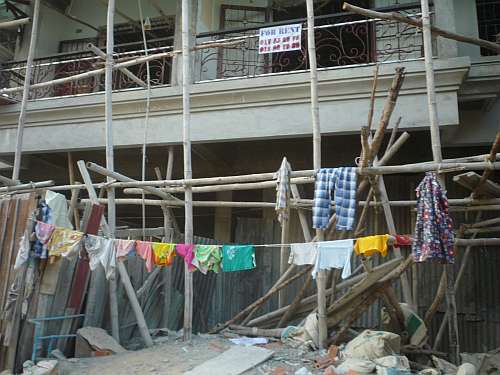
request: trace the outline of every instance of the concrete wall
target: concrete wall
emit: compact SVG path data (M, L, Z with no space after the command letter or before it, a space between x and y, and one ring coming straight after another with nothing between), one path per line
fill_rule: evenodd
M304 136L311 134L309 72L242 79L195 84L192 91L192 138L194 142L206 142ZM104 117L103 94L82 95L84 96L39 100L31 103L25 135L24 150L28 152L99 148L104 146ZM320 113L323 134L356 133L366 122L373 70L371 66L362 67L322 70L319 75ZM181 119L182 107L179 87L158 87L152 91L152 108L148 143L153 144L175 144L181 141ZM406 62L407 76L393 117L403 116L401 128L424 128L428 127L424 68L422 61ZM142 143L145 99L143 90L114 93L114 112L115 145L119 147L129 147ZM457 92L470 66L469 59L436 61L437 98L440 111L440 125L458 125ZM0 153L13 153L18 106L0 107ZM394 68L402 64L386 64L381 67L376 103L375 124L379 119L394 72Z

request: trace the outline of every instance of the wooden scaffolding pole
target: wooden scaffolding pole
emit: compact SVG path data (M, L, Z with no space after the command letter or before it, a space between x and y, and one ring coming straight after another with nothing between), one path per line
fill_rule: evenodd
M421 0L422 23L426 77L428 106L430 124L431 142L433 157L435 163L442 163L442 154L439 127L435 87L433 57L432 34L428 0ZM454 289L454 271L452 263L444 266L443 272L446 280L446 296L449 326L449 336L450 358L453 363L458 364L459 358L458 327L455 296ZM445 180L443 176L440 180L441 185L445 188Z
M106 53L105 62L105 122L106 126L105 130L106 146L106 168L114 172L114 148L112 115L113 117L112 101L113 79L113 68L114 60L113 56L114 48L114 26L115 0L108 0L107 17ZM109 297L112 335L119 343L119 320L116 276L112 276L109 281ZM115 187L108 187L107 192L108 203L107 207L108 213L109 236L114 239L116 226L116 218ZM113 181L108 177L107 182Z
M27 106L29 97L32 73L38 33L38 26L41 0L34 0L33 11L33 18L30 38L30 42L26 64L23 91L17 130L15 153L14 163L12 176L12 180L17 181L19 178L22 154L22 150L24 130L27 112Z
M313 141L313 166L316 171L321 168L321 134L319 110L318 89L318 77L316 53L315 40L315 33L314 4L313 0L306 0L307 12L307 32L308 54L310 69L311 108ZM325 293L326 287L326 272L320 270L317 277L318 301L318 331L319 345L322 349L325 345L327 336L327 330L326 297ZM316 236L318 241L324 240L324 232L318 229Z
M182 0L181 16L182 42L182 89L183 111L182 119L183 121L183 144L184 166L184 179L192 179L191 149L190 130L190 87L191 83L190 42L191 38L190 31L190 0ZM188 266L185 263L185 284L184 307L184 341L191 341L192 331L193 299L193 278ZM185 193L185 216L184 239L186 244L193 244L193 205L192 186L186 186Z

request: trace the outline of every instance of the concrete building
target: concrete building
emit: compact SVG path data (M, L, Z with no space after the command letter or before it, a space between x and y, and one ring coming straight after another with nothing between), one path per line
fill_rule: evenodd
M246 36L238 45L197 50L195 54L192 108L193 169L195 177L276 170L283 154L288 155L295 169L310 168L311 130L309 107L309 88L305 39L301 51L264 55L258 55L256 34L259 28L269 24L304 22L305 2L290 0L206 0L198 2L193 20L197 43ZM340 1L321 1L316 12L321 129L325 137L324 162L352 164L359 149L357 134L366 121L375 62L381 64L374 120L378 119L396 66L405 66L406 77L393 118L403 117L399 129L410 131L413 136L402 157L412 162L429 158L428 125L421 31L395 22L376 21L341 12ZM65 84L32 90L23 145L22 180L55 179L58 183L67 181L67 152L73 152L75 158L102 162L104 143L104 79L102 75ZM445 153L469 154L463 147L489 147L498 127L500 76L500 58L478 47L438 38L435 42L435 63L439 120ZM104 0L74 1L44 0L42 4L40 30L32 83L70 76L102 66L102 60L86 49L89 42L104 48L106 5ZM148 177L154 177L153 167L165 167L167 146L181 143L181 114L180 75L177 58L165 58L151 62L151 111L147 136L148 152ZM116 169L133 177L140 176L140 148L144 138L146 90L120 72L115 74L113 102L114 139L117 150ZM437 0L432 8L434 24L450 31L495 40L499 27L500 1L482 0ZM180 40L178 7L176 2L143 1L145 21L150 27L146 34L149 53L176 50ZM3 34L0 76L1 87L22 86L30 25ZM137 2L132 0L118 2L115 32L117 59L123 59L144 54ZM0 155L5 168L12 164L21 92L16 92L0 106ZM352 2L362 6L418 15L419 1L359 0ZM4 0L3 16L11 18L29 13L31 9ZM146 80L146 65L131 67L133 73ZM181 176L181 153L175 161L175 177ZM213 236L213 224L208 224L203 234Z

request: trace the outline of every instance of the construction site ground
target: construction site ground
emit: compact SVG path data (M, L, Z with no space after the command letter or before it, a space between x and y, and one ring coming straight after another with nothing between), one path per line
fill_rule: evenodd
M181 337L171 335L155 339L155 345L150 348L129 351L125 353L102 357L84 358L77 358L60 361L60 375L93 374L105 375L128 374L135 374L139 375L146 374L182 374L219 355L234 346L229 340L219 335L194 335L191 343L184 342ZM259 346L273 351L274 355L268 360L245 372L244 374L252 375L273 374L293 374L305 367L312 374L319 374L323 372L314 368L312 360L320 354L303 348L294 348L277 341L272 341L267 344Z

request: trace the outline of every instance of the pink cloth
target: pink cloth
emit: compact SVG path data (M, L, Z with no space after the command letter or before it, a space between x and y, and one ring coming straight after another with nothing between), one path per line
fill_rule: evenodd
M152 243L150 242L140 241L136 241L135 245L137 254L143 259L144 259L146 264L145 265L148 272L151 272L153 267L154 262L153 257Z
M45 246L48 242L51 237L52 234L56 227L52 224L48 224L41 221L37 221L35 228L35 231L37 239Z
M118 258L122 258L127 257L129 253L133 250L135 242L134 240L133 240L114 239L114 244L116 251L116 257Z
M195 246L196 245L188 244L177 244L176 247L176 253L183 257L185 262L188 266L189 271L194 271L195 267L192 263L194 257L194 253L193 250Z

